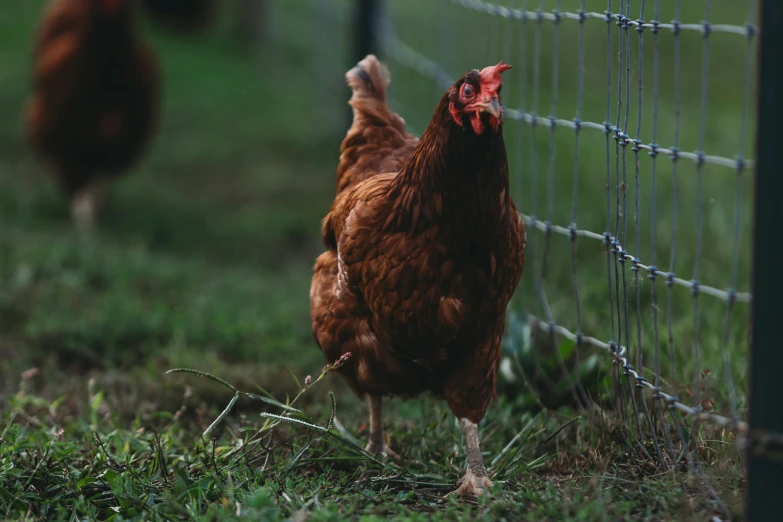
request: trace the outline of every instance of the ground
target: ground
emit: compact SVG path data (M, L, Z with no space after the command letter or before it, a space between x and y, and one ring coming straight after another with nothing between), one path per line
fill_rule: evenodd
M115 184L95 237L79 237L71 230L67 205L21 138L20 116L27 85L30 35L41 1L29 1L0 22L0 300L0 519L288 520L578 520L703 520L722 511L684 467L662 472L628 437L621 423L562 407L540 410L528 391L506 384L481 427L482 447L495 484L490 496L474 501L441 500L462 474L465 460L460 431L444 404L429 398L385 406L385 424L402 463L384 463L361 452L367 435L367 408L334 375L327 375L299 395L307 374L317 378L324 362L313 341L308 318L309 271L320 248L319 221L330 205L339 143L348 115L341 73L350 65L335 49L323 71L311 66L311 44L300 26L286 45L253 53L239 48L220 29L207 39L179 37L145 24L165 72L165 113L160 134L143 162ZM722 303L702 305L703 365L693 366L691 301L686 294L675 299L674 332L679 344L673 368L664 364L676 392L686 394L694 371L722 372L721 343L725 310ZM694 431L711 484L736 519L742 519L743 478L734 440L727 432L701 427ZM721 240L729 224L735 185L726 181L708 186L703 277L719 287L725 283L732 242ZM585 332L606 333L605 266L599 247L581 249ZM406 119L419 133L427 123L437 89L394 66L399 98L406 98ZM548 278L554 313L566 322L573 320L569 248L555 245L552 254L568 261ZM562 161L556 222L568 223L571 193L572 135L557 141ZM580 186L580 227L602 231L603 214L591 202L604 200L602 182ZM737 111L721 110L708 138L719 152L736 149ZM737 327L731 332L732 361L739 389L743 391L747 330ZM586 372L599 392L607 388L611 361L601 358ZM691 268L694 231L684 226L679 263ZM704 391L726 412L725 374ZM407 36L414 38L417 7L406 1L397 14L411 21ZM294 7L282 12L277 38L296 25ZM205 376L165 371L190 367L225 379L235 390ZM602 135L598 145L582 154L583 163L603 161ZM594 88L587 88L587 103L605 96L598 69ZM286 421L271 416L288 411L269 397L301 409ZM728 63L734 53L718 39L716 55ZM732 108L736 101L725 88L714 101ZM691 166L680 197L694 195ZM641 281L645 316L649 313L649 283ZM739 284L746 284L747 258L742 256ZM575 97L561 94L560 105L569 111ZM542 188L548 148L541 142ZM658 232L665 246L672 233L664 224ZM693 205L684 205L682 223L689 223ZM568 357L574 349L566 343L554 348ZM422 31L417 36L423 49L432 36ZM227 405L231 411L204 434ZM695 142L696 130L689 128L682 139ZM459 55L461 63L490 58ZM662 216L672 203L660 196ZM521 342L522 332L511 328L511 339ZM600 107L588 118L603 121ZM508 144L519 138L509 129Z

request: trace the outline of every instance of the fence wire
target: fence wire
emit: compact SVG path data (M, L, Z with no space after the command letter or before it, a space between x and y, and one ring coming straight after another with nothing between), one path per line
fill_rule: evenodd
M573 12L562 10L562 0L541 1L532 10L526 0L505 6L481 0L444 0L438 3L442 19L438 32L444 44L428 54L417 44L399 37L391 16L385 19L382 40L386 56L432 81L440 94L454 82L453 43L467 32L457 25L454 9L489 18L489 37L493 63L517 54L520 81L517 106L504 106L506 127L518 122L515 140L505 139L514 165L515 198L528 229L527 273L532 273L529 291L535 299L524 304L529 323L535 330L575 342L576 370L586 347L609 356L614 374L614 405L628 427L628 441L653 443L636 445L642 453L666 466L675 466L684 458L693 474L704 477L693 433L704 423L727 428L742 440L749 428L740 407L731 362L732 328L738 305L751 303L751 293L738 289L743 236L749 225L741 210L748 202L743 190L754 163L747 155L757 36L755 1L747 1L746 23L739 25L711 23L711 2L706 0L701 22L683 21L683 0L676 0L672 22L661 22L661 1L607 0L605 12L588 12L586 0L570 0ZM734 157L704 150L708 146L711 85L711 41L718 32L736 40L732 45L744 45L744 69L731 73L740 76L742 92ZM733 175L734 209L727 241L732 244L727 287L722 288L702 282L705 240L705 186L726 182ZM719 346L723 367L722 382L728 396L728 412L715 413L711 402L703 400L702 336L705 299L719 300L725 307ZM584 302L590 295L579 283L578 265L594 261L580 256L577 246L588 240L604 249L608 339L584 333ZM686 33L701 37L701 59L698 90L698 114L694 118L697 150L681 151L683 50L682 38ZM585 120L585 35L594 43L602 32L606 35L605 118L603 122ZM576 92L576 112L570 120L558 115L561 27L578 31L576 84L566 86ZM547 271L555 263L569 263L574 323L570 326L559 323L547 295ZM589 178L606 185L604 202L589 201L591 212L605 212L605 230L593 231L578 227L579 186ZM561 157L556 131L563 129L573 131L571 195L557 194L555 164ZM584 131L604 133L604 166L582 162ZM676 357L687 352L695 370L687 400L677 396ZM550 104L546 116L541 106L542 48L548 45L552 55ZM688 340L676 333L683 311L676 308L676 288L687 289L690 295L691 332ZM564 379L571 383L577 404L590 405L578 371L570 371L556 349ZM544 132L549 136L544 188L539 186L540 152L537 144ZM556 236L570 241L570 262L551 258ZM664 110L659 102L662 76L673 83L673 103ZM640 237L645 217L649 215L650 259L641 259ZM668 260L657 257L662 222L671 232ZM690 278L677 275L678 258L685 247L693 262ZM570 224L555 224L554 207L570 199ZM667 167L665 182L673 188L664 206L670 212L660 214L661 168ZM670 145L660 145L662 120L674 126ZM649 278L649 312L644 311L640 275ZM696 228L692 242L684 245L677 232L685 225ZM642 184L650 181L649 208L641 208ZM701 481L704 494L723 505L706 480ZM683 204L695 211L693 222L682 223ZM678 190L686 184L693 187L693 199L684 200ZM652 325L651 347L645 347L644 324ZM543 25L550 24L551 42L543 42ZM667 357L671 376L663 378L663 362ZM628 239L629 218L633 220L633 242ZM672 53L662 57L661 46L664 41ZM652 70L643 62L652 57ZM635 123L631 118L631 107L636 111ZM644 105L651 93L652 104Z

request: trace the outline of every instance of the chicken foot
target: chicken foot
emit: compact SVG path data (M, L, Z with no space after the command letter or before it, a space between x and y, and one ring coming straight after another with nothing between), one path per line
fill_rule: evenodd
M479 443L478 426L474 423L463 417L460 421L463 431L465 441L467 457L467 467L465 475L457 481L457 489L445 496L455 495L459 497L463 497L467 496L476 497L486 492L492 485L484 465Z
M375 454L380 453L397 460L398 455L390 449L386 441L382 421L382 397L370 394L370 430L369 441L365 449L370 453Z

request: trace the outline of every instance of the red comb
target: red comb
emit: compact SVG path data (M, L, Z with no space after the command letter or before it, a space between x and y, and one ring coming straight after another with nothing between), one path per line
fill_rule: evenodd
M505 64L501 61L497 65L486 67L480 71L481 84L482 90L496 91L502 83L501 74L512 67L511 65Z

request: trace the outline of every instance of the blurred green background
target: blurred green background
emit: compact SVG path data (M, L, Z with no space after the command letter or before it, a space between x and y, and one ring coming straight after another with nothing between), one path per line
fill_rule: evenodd
M207 31L182 35L141 15L141 27L160 61L164 86L164 112L159 133L139 166L116 181L95 237L79 237L72 231L67 205L21 135L21 113L29 89L31 41L43 1L0 0L0 409L7 411L26 369L41 368L27 391L49 399L64 396L63 408L77 415L83 410L88 377L96 377L120 419L176 409L182 400L183 380L160 377L164 370L181 365L210 371L249 391L257 383L278 396L297 389L290 375L316 374L324 362L311 337L308 296L312 263L321 250L319 227L334 195L334 172L349 116L344 74L353 64L353 1L267 0L264 9L250 12L241 0L223 1ZM626 250L645 264L654 262L665 271L675 250L674 273L688 281L696 274L703 285L749 291L753 173L706 163L701 173L701 203L695 162L681 159L675 183L671 159L659 155L654 193L651 159L644 150L638 156L638 208L635 155L629 146L617 161L615 141L609 143L610 180L607 185L606 137L598 130L581 131L575 186L575 131L531 126L507 118L504 126L516 203L522 212L566 227L572 222L572 200L577 228L604 233L609 193L610 231L614 234L618 185L625 165L627 203L619 226ZM451 77L504 60L515 67L504 75L504 106L569 120L577 114L581 25L576 21L513 21L472 11L445 1L388 0L379 28L443 67ZM656 281L657 307L652 304L652 282L637 276L624 265L629 305L629 344L634 363L641 345L646 377L652 378L656 325L665 387L688 402L698 373L710 370L702 391L719 413L729 415L728 367L737 383L740 414L744 413L749 329L748 305L739 303L730 318L724 301L703 295L698 301L698 329L694 323L694 302L687 287L673 287L670 297L662 280ZM511 401L526 407L553 390L527 388L520 380L520 368L562 382L559 366L552 364L552 350L558 350L571 366L577 357L573 345L537 343L526 314L547 317L535 288L540 281L554 321L576 332L578 324L573 272L578 286L582 332L607 342L621 326L612 325L605 249L599 240L579 238L574 269L569 238L553 235L544 260L544 235L530 229L526 270L512 309L506 355L512 362L500 386ZM644 31L642 52L637 31L629 30L630 102L622 85L620 122L633 139L641 113L640 141L652 143L655 49L658 57L657 144L672 147L679 106L679 149L690 152L700 149L704 39L699 31L684 30L679 37L679 69L675 70L675 38L670 30ZM755 43L742 35L714 32L709 38L703 151L720 157L752 156L755 83L746 84L747 57L755 58ZM584 23L582 121L617 123L619 74L627 81L618 54L620 28L591 17ZM444 88L397 60L390 46L380 53L391 67L390 103L417 135L424 130ZM582 374L595 399L608 392L611 358L586 346L580 352ZM747 1L715 0L708 18L713 23L742 25L755 17ZM666 23L675 17L676 2L630 3L629 18L655 18ZM504 2L511 7L578 12L581 1L528 1ZM198 381L197 398L208 410L226 402L224 391ZM697 24L705 18L704 2L680 1L681 20ZM338 379L331 380L341 403L356 404ZM587 0L586 11L603 13L608 3ZM611 73L607 71L607 27L611 35ZM363 410L349 427L355 430L363 421ZM553 394L555 404L567 395L562 389ZM671 318L672 344L668 342L667 313ZM642 105L638 104L641 57ZM547 378L533 379L545 389Z

